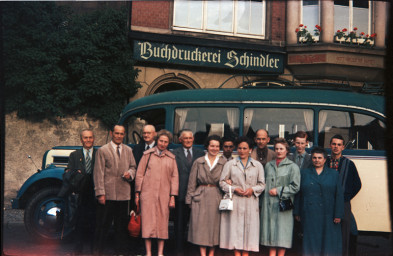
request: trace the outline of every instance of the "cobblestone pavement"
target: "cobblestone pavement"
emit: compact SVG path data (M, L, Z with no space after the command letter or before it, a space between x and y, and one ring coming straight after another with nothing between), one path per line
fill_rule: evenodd
M68 240L64 241L45 241L37 242L35 239L28 235L24 227L23 218L23 210L10 209L10 207L3 208L4 218L4 222L2 226L3 230L3 255L18 256L26 255L55 256L65 256L72 255L73 242ZM357 256L393 256L391 238L387 235L365 233L361 233L358 239L357 252ZM143 240L135 245L130 239L130 245L134 245L130 250L130 255L145 255ZM171 239L165 243L165 256L175 256L174 249L173 240ZM186 256L195 256L199 255L198 251L198 247L188 244ZM234 252L217 248L215 256L232 256ZM250 256L261 255L268 255L267 248L261 247L259 253L250 253ZM113 242L109 236L107 250L104 252L109 255L113 254L110 248ZM286 255L291 256L298 256L293 250L289 250ZM173 237L172 229L170 226L170 237Z

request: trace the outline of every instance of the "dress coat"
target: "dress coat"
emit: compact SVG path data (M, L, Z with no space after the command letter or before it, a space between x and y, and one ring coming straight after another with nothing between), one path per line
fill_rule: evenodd
M170 210L169 208L170 196L178 196L178 186L179 188L178 171L175 157L170 151L165 150L160 153L157 147L154 147L144 152L139 164L136 176L135 185L135 191L140 193L140 200L142 227L142 238L151 238L168 239L168 227Z
M264 169L261 163L251 158L250 157L245 169L239 157L236 158L226 163L220 178L220 187L225 193L229 193L230 188L233 196L233 211L222 211L221 214L220 239L220 248L250 251L259 251L259 197L265 188L265 184ZM249 198L236 195L233 191L237 188L245 190L252 187L254 194ZM227 184L226 179L232 179L232 185Z
M282 198L290 198L294 202L295 194L300 190L300 171L298 166L293 162L287 158L284 158L277 168L276 160L271 161L266 164L265 172L266 186L262 201L261 218L261 244L270 247L274 247L291 248L292 244L292 238L294 221L293 219L292 210L281 212L279 210L279 198L281 190L284 187ZM277 189L278 196L270 196L268 192L273 188Z
M188 188L186 198L186 204L191 205L191 211L188 235L188 241L194 244L211 247L219 244L220 216L219 205L223 195L219 187L219 181L224 166L226 162L226 158L220 157L217 163L211 171L210 168L204 156L197 159L193 164L189 178Z
M126 171L131 175L131 179L135 179L136 165L131 148L125 144L121 144L122 152L121 150L120 159L111 144L112 143L108 143L98 149L96 155L93 175L94 179L95 191L95 196L105 195L105 200L123 201L130 200L130 183L122 178L125 171Z
M303 160L302 164L298 167L302 170L303 169L311 168L312 166L312 162L311 155L307 153L306 153ZM288 155L288 159L296 163L297 154L296 150L295 153Z
M342 242L341 225L333 222L334 218L338 218L342 219L344 215L344 198L338 172L332 169L325 167L319 176L314 167L301 170L301 183L300 192L296 195L294 213L295 216L300 216L303 230L303 255L342 255Z
M187 191L188 181L192 166L193 162L200 157L204 156L205 154L204 150L200 148L193 146L192 149L192 160L191 165L188 161L184 152L184 148L181 146L177 148L176 148L172 151L176 158L179 176L179 194L177 200L183 202L184 204Z

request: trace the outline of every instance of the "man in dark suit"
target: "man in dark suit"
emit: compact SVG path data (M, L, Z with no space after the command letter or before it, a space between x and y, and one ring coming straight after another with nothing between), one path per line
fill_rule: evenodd
M78 193L78 198L76 214L75 236L74 237L76 244L73 252L75 255L82 254L83 250L84 242L88 241L90 246L90 250L92 250L93 243L92 234L94 234L95 223L96 203L95 195L94 191L93 174L95 159L96 149L93 148L94 142L94 134L92 130L88 129L83 129L80 134L80 139L82 143L82 148L75 151L70 154L67 169L66 167L65 172L76 171L80 172L86 175L83 180L82 185Z
M331 155L325 163L327 167L337 170L339 173L340 181L342 185L344 193L344 217L341 222L341 226L343 247L343 256L352 255L356 255L357 228L356 221L351 210L351 201L357 194L360 190L362 184L355 163L342 155L342 153L345 148L345 143L344 139L341 135L337 134L330 139Z
M190 211L189 207L185 203L185 198L187 191L188 182L189 176L193 162L198 158L205 155L204 150L193 146L194 138L193 132L190 130L183 130L180 134L179 140L182 146L172 150L175 155L178 169L179 177L179 194L176 200L175 217L174 226L175 230L176 248L178 254L184 253L184 248L187 236L186 234L187 224L189 219Z
M152 125L145 125L142 130L142 133L143 141L142 141L134 147L133 151L134 157L137 165L137 167L142 156L144 151L154 147L155 146L156 132L155 127Z
M310 154L307 153L305 149L307 146L309 142L308 136L306 132L302 131L298 131L295 135L294 140L294 142L296 149L295 153L288 156L288 159L292 160L294 162L298 165L300 169L306 169L312 167L312 162Z

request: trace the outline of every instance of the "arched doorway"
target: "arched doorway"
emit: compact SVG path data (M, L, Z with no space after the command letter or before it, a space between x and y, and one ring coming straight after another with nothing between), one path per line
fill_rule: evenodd
M199 89L200 87L193 79L185 75L181 74L168 73L157 78L153 81L149 87L146 92L146 96L149 95L158 93L163 92L178 90L191 89Z

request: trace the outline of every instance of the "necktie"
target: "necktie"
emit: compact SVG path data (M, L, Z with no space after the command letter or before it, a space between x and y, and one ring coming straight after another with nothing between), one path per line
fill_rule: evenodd
M85 167L86 173L91 173L91 163L90 150L87 150L86 159L86 165Z
M303 157L299 155L297 158L297 160L296 164L300 167L302 158Z
M145 150L151 149L150 148L150 146L148 145L146 145Z
M117 154L120 159L120 146L117 146Z
M192 158L191 153L189 149L187 149L187 159L190 164L192 162Z

